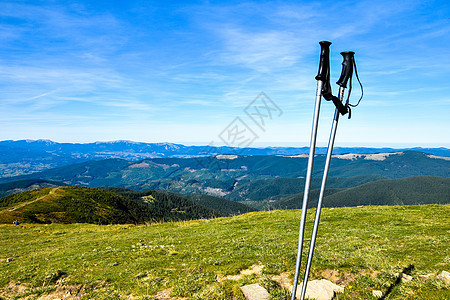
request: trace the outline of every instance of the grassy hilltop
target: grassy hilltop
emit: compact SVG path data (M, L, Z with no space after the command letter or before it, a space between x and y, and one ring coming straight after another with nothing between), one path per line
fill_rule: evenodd
M7 299L35 299L45 295L48 299L61 298L70 293L70 299L152 299L156 296L189 299L242 299L239 289L239 285L258 282L267 288L274 299L284 299L288 294L280 286L292 281L296 252L300 211L253 212L242 216L149 225L39 224L26 224L15 227L8 225L0 226L0 258L10 261L0 261L0 297ZM418 206L323 208L311 278L327 278L344 286L346 291L335 299L373 299L371 290L379 290L386 294L386 299L450 299L449 286L431 276L426 279L420 275L436 274L443 270L450 270L449 236L450 205L425 205ZM412 281L398 282L395 274L412 265ZM310 210L307 221L307 237L309 237L314 210Z
M218 217L222 214L180 196L156 191L134 191L116 188L94 188L72 187L52 187L19 193L0 198L0 223L12 223L15 219L22 223L66 223L121 224L139 224L170 221L176 221Z

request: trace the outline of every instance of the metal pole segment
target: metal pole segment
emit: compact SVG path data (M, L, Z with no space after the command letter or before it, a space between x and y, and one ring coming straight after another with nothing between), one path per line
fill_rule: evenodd
M292 300L295 300L297 287L298 283L298 277L301 265L303 246L304 235L306 218L308 201L312 175L315 153L315 148L317 135L318 123L319 118L321 97L323 84L324 84L322 80L318 80L317 85L315 106L314 113L312 128L311 133L310 148L308 160L307 172L305 182L304 194L301 213L301 217L299 233L299 240L297 256L295 273L292 292Z
M339 117L339 112L336 107L328 145L326 160L321 186L316 212L310 245L307 262L300 299L303 300L305 299L306 289L314 251L315 244L320 218L322 202L323 200L331 159L337 128ZM340 87L339 92L339 99L343 100L344 94L344 87ZM291 299L295 300L295 296Z

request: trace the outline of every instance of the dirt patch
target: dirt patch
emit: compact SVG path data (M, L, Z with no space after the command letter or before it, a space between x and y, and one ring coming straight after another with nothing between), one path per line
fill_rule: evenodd
M260 275L261 274L264 267L263 265L252 265L249 269L243 270L239 273L242 275L249 275L256 274Z
M355 280L356 276L355 274L345 273L344 275L340 277L340 279L335 283L342 286L346 286L351 282Z
M343 272L339 272L338 270L324 269L326 270L323 270L319 273L321 277L330 281L338 285L341 285L346 286L356 278L358 276L355 274Z
M156 295L152 296L152 299L157 300L171 300L170 295L173 289L174 288L171 288L160 291Z
M242 269L238 275L229 275L224 277L220 276L217 277L217 281L220 282L224 281L225 280L232 280L237 281L241 279L242 279L243 276L248 275L254 275L252 274L261 275L262 273L262 271L264 267L264 265L255 265L257 264L253 265L250 268L243 270Z
M25 299L48 300L60 299L71 300L78 300L82 298L85 294L85 286L81 285L67 284L62 284L61 282L57 283L59 284L42 287L31 287L29 284L12 281L5 286L0 290L0 298L11 299L16 298ZM41 295L37 299L37 295Z
M339 271L336 270L326 269L322 271L321 271L320 275L325 279L326 279L333 282L334 283L336 283L341 280L341 275L340 277Z
M75 300L81 299L84 295L83 291L83 286L81 285L64 285L62 286L57 286L55 291L53 291L42 296L37 299L40 300L52 300L56 299Z
M170 297L170 296L172 292L173 288L169 288L164 290L163 290L152 296L151 297L150 299L155 300L187 300L187 298L177 297Z
M290 291L292 290L292 287L293 279L290 278L290 274L292 274L288 272L284 272L279 275L273 276L272 279L273 280L277 282L283 289Z
M346 286L356 278L356 275L354 274L344 272L340 272L337 270L326 269L320 272L320 276L338 285L342 285Z
M23 295L29 288L28 284L24 284L19 282L11 281L4 287L0 290L0 296L3 297L13 297Z
M372 278L376 278L378 274L382 274L381 273L380 271L367 270L363 269L361 270L360 271L360 275L366 276L367 275L371 277Z
M314 277L321 277L334 283L342 286L346 286L358 276L355 274L347 273L336 270L326 269L316 273ZM291 291L292 289L292 285L293 281L291 272L284 272L279 275L273 276L272 280L276 281L280 286L286 290ZM380 272L374 271L370 271L364 270L360 273L364 273L364 275L369 275L374 278ZM299 277L299 281L303 280ZM309 280L313 280L313 278L309 278Z
M340 272L337 270L325 269L319 273L321 277L330 281L331 281L336 284L341 285L347 286L349 283L355 280L357 276L369 276L372 278L376 278L378 274L382 273L378 271L368 270L363 269L359 271L359 274L348 273L344 272Z

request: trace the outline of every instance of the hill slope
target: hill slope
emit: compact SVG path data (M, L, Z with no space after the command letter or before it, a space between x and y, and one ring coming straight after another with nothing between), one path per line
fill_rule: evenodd
M324 206L329 207L334 207L366 205L407 205L430 204L450 204L450 178L434 177L422 177L416 177L388 180L382 180L365 184L360 186L337 192L329 196L324 199Z
M129 197L101 189L94 189L78 187L58 187L40 189L7 196L0 199L0 223L10 223L14 220L29 223L82 223L109 224L140 223L185 220L216 217L218 213L181 197L153 191L143 192L139 195L133 194Z
M328 183L323 202L323 207L349 207L363 205L410 205L433 204L450 204L450 178L436 177L420 176L398 179L384 180L380 180L363 184L352 188L342 189L328 188ZM301 208L303 197L303 193L296 194L284 197L273 203L263 204L272 209L297 209ZM316 208L319 195L319 189L312 189L310 193L308 208Z
M229 200L223 198L217 197L201 194L196 194L194 195L186 195L185 197L201 205L212 209L216 211L225 216L231 216L238 215L250 212L257 211L257 209L241 203Z
M289 178L279 177L277 178L264 179L247 182L237 185L235 189L232 192L225 196L228 199L236 201L259 201L277 199L291 195L304 192L305 178ZM327 187L332 188L343 188L354 187L368 182L380 180L386 178L380 175L366 175L362 176L359 176L343 178L335 177L330 177L327 182ZM311 189L316 189L320 188L322 178L316 177L311 180Z
M244 299L239 287L245 284L259 284L267 288L273 299L290 299L289 292L282 289L292 283L296 260L300 211L290 210L251 213L235 217L174 223L155 224L151 226L68 224L0 226L0 258L13 257L11 262L0 261L0 297L7 299L60 299L71 293L70 298L95 299L159 299L164 298L181 299ZM449 242L450 205L419 205L421 206L342 208L323 208L310 276L311 280L325 278L345 287L344 293L338 295L339 299L373 299L372 290L380 290L386 300L435 300L450 299L449 287L435 278L444 269L450 271ZM307 216L305 239L309 240L315 210L310 210ZM398 274L408 267L413 280L399 280Z
M11 182L2 184L0 184L0 198L9 195L22 192L41 188L50 187L65 186L65 184L61 182L47 180L39 179L27 179L29 180L24 180Z

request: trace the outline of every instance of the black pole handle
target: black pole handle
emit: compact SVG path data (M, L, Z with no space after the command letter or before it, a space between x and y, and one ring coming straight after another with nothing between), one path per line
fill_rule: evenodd
M321 52L320 57L318 74L315 78L316 80L320 80L326 82L327 79L329 79L330 67L330 62L329 57L330 51L329 47L332 43L328 41L321 41L319 43L321 47Z
M355 53L351 51L348 51L339 53L343 56L342 69L341 75L339 79L336 83L341 87L346 88L348 80L352 77L353 72L354 56Z

